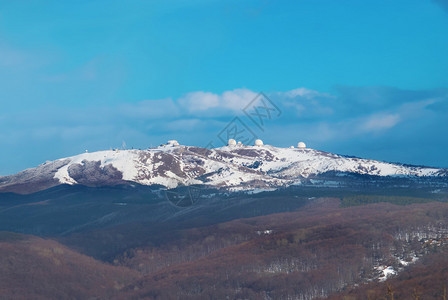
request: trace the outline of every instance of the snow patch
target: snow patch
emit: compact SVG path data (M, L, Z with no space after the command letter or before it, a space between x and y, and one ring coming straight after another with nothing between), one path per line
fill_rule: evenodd
M379 281L381 282L384 281L393 276L397 274L397 271L391 266L379 266L374 268L382 273L381 274L379 277Z
M114 150L85 153L67 158L69 162L57 170L54 176L61 184L77 184L76 180L70 177L68 170L73 164L81 164L85 161L99 161L101 168L111 165L123 174L121 179L147 185L159 184L169 188L173 188L179 185L203 184L219 187L229 187L254 193L273 190L274 187L300 184L309 177L331 171L342 174L353 173L383 176L441 176L446 173L441 169L407 166L351 157L347 157L312 149L278 148L267 144L262 147L241 145L237 146L228 146L212 149L206 149L170 144L144 150ZM312 184L324 187L338 186L338 181L322 181L311 179Z

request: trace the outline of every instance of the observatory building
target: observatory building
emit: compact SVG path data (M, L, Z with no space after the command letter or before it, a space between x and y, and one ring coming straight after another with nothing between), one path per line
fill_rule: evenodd
M297 148L301 149L305 149L306 148L306 144L304 142L300 142L297 144Z
M173 146L179 146L179 144L177 140L169 140L167 143L167 145L175 147Z
M237 143L235 139L229 139L228 142L227 146L228 145L229 146L233 146L237 145Z
M256 139L258 140L255 140L254 146L258 146L259 147L264 145L262 140L260 139Z

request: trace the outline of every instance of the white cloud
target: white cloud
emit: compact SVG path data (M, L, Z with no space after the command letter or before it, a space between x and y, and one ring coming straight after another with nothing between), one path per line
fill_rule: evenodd
M281 94L287 97L292 98L299 97L297 96L303 97L310 98L314 97L318 95L324 95L314 90L309 89L302 87L301 88L297 88L289 91L283 92L278 93Z
M213 93L209 92L198 91L196 92L191 92L187 94L182 98L178 99L178 103L186 109L191 112L196 111L203 111L218 107L220 101L219 96Z
M334 96L326 93L321 93L317 91L301 87L299 88L284 92L278 92L274 94L274 97L278 97L283 105L284 106L290 108L295 112L297 116L302 117L312 118L332 115L334 112Z
M130 103L124 104L115 109L115 114L130 118L148 119L171 118L179 117L180 113L179 105L170 98L165 98L167 99L147 100L142 101L135 103Z
M236 90L226 91L219 95L214 93L201 91L193 92L187 94L176 101L180 106L192 114L204 112L212 113L213 115L222 114L226 112L241 113L242 109L254 99L257 95L257 93L248 89L234 89Z
M361 127L364 131L379 131L392 128L396 126L400 121L400 115L396 114L376 114L371 116L366 120L365 120Z
M236 90L228 91L224 92L221 96L221 103L222 107L235 111L241 110L245 107L256 97L258 93L255 92L247 89L234 89Z

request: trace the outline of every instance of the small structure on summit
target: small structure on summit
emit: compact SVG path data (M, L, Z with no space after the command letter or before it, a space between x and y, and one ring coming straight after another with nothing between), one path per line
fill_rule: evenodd
M299 142L297 146L297 148L301 149L305 149L306 148L306 144L303 142Z
M237 145L242 145L242 143L243 142L239 141L238 140Z
M258 140L255 140L254 146L258 146L259 147L264 145L262 140L260 139L256 139Z
M175 147L173 146L178 146L180 145L177 140L169 140L167 143L167 145L171 146Z
M228 142L227 146L228 145L229 146L233 146L237 145L237 143L235 139L229 139Z

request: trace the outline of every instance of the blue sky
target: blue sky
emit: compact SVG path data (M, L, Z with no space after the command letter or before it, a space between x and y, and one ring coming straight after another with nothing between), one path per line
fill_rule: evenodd
M259 137L269 144L288 147L303 139L310 147L322 150L383 160L448 167L447 147L448 107L448 0L344 1L317 0L277 1L102 1L12 1L0 0L0 175L11 174L47 161L88 151L122 147L123 140L128 147L141 148L158 145L169 139L178 139L182 144L204 146L212 140L218 147L217 136L234 117L238 117ZM262 130L249 120L242 110L262 90L280 110L282 115L266 122Z

